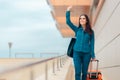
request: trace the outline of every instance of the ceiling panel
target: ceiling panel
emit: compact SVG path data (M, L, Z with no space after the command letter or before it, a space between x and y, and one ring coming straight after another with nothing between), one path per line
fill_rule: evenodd
M86 13L84 14L89 14L90 6L73 6L72 10L71 11L71 16L79 16L81 14ZM65 14L68 6L54 6L53 11L54 15L57 16L64 16L65 18Z
M54 6L55 5L59 6L64 5L62 6L67 5L91 5L92 0L48 0L48 2Z

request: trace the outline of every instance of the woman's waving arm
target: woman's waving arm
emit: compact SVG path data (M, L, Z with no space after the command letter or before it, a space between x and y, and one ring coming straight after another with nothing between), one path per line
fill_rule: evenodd
M70 11L72 7L73 6L71 6L67 8L66 15L66 22L72 30L76 32L76 31L78 28L71 22L70 17Z

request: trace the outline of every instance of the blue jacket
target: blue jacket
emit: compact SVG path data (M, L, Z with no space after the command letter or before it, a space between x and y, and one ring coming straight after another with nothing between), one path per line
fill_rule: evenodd
M66 11L66 22L73 31L75 32L76 40L75 44L73 48L75 51L85 52L86 53L90 53L92 58L95 58L94 49L94 31L90 36L90 34L84 31L82 27L79 28L72 23L70 19L70 11Z

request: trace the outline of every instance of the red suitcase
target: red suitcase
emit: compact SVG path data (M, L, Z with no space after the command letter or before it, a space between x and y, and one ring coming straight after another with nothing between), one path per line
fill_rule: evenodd
M99 60L91 60L89 67L88 73L87 76L87 80L102 80L102 74L100 70L98 70ZM96 62L97 62L96 69L92 69L93 65L93 61Z

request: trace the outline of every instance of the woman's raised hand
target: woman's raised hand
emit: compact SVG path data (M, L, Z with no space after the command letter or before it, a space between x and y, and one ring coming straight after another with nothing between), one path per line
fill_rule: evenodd
M73 6L69 6L67 9L67 11L70 11L72 7Z

